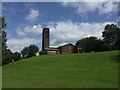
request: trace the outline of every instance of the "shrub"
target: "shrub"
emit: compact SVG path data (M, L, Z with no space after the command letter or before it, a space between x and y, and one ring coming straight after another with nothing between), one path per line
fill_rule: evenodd
M41 50L39 53L39 55L46 55L47 53L47 51L45 50Z

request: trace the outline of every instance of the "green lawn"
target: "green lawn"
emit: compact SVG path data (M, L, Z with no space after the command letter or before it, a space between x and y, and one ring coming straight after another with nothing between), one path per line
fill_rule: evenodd
M3 66L3 88L117 88L118 86L118 63L111 59L112 56L117 54L117 51L113 51L109 52L105 52L89 53L73 54L53 55L39 56L26 59Z
M0 90L2 87L2 67L0 67Z

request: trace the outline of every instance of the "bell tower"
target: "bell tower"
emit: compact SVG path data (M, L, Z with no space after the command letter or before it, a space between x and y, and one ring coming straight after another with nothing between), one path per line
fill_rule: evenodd
M42 50L46 49L44 48L49 48L49 28L43 28L42 39Z

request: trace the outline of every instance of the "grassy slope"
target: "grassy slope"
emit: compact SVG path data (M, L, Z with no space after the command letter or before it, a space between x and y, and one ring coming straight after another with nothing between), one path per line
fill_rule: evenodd
M60 88L65 87L63 88L70 87L79 87L84 88L107 87L117 87L118 77L118 63L113 61L111 61L111 56L117 54L116 50L111 52L106 52L92 53L74 54L58 55L54 55L40 56L29 58L25 60L19 61L12 64L7 65L3 67L3 87L6 88L6 87L9 88L13 87L14 88L27 88L25 87L33 88L37 88L58 87Z
M0 67L0 90L2 87L2 67Z

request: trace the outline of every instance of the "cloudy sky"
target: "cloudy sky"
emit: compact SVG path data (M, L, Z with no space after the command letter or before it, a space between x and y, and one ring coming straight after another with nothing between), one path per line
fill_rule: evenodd
M73 43L73 44L78 40L87 37L91 36L95 36L101 39L102 39L102 31L104 30L104 26L107 24L111 24L112 23L116 24L118 20L117 21L118 15L118 4L115 2L108 1L106 2L35 2L15 2L3 2L2 5L2 15L6 17L7 26L5 30L7 31L7 39L8 48L10 48L13 52L22 50L25 46L30 46L28 45L33 44L37 45L41 50L42 40L42 30L45 26L46 27L50 28L50 46L54 46L54 47L68 43Z

